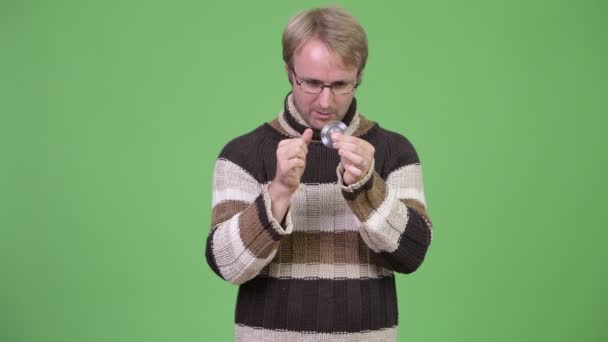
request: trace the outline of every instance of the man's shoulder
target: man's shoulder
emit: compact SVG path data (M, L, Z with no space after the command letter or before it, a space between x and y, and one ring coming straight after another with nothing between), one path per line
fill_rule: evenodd
M257 179L263 176L264 165L266 160L276 154L276 147L280 140L273 131L267 124L263 124L249 132L232 139L225 145L219 154L218 159L224 160L237 165L252 175Z
M360 135L364 139L368 140L372 143L382 143L401 146L405 148L414 148L408 138L401 134L382 127L378 122L370 120L362 115L360 117L360 123L355 135Z
M384 159L395 167L398 167L410 164L416 164L420 162L417 152L410 140L405 136L397 132L386 129L377 124L374 128L373 137L369 137L374 141L370 141L376 149L376 157Z
M236 137L228 141L224 146L220 153L219 158L226 157L231 154L249 154L257 148L258 148L259 144L266 140L270 139L272 132L267 129L266 124L263 124L246 133Z

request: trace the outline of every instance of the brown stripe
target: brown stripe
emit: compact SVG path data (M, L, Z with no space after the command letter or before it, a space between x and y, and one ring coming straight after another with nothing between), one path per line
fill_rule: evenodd
M268 230L264 227L270 224L270 222L262 222L256 205L252 205L244 210L239 217L239 235L244 245L251 253L254 257L262 259L268 257L276 245L277 241L274 240Z
M423 203L417 200L413 199L401 199L401 203L402 202L407 206L405 207L409 207L414 210L420 215L424 217L426 220L430 222L430 221L427 210Z
M359 189L355 190L354 199L348 197L351 196L346 196L347 203L357 217L362 222L366 222L376 209L380 207L386 198L388 191L385 183L375 171L369 181Z
M359 114L359 125L356 130L353 134L355 136L360 136L366 134L375 124L375 122L369 120L364 117L363 115Z
M332 264L339 263L335 260L334 253L335 249L333 248L336 235L341 234L345 234L349 232L334 233L326 232L318 233L320 244L322 243L322 247L320 246L319 245L320 255L319 263ZM354 232L350 234L352 235L357 232Z
M359 264L366 264L370 263L373 264L375 263L372 257L372 253L373 254L367 245L360 236L358 240L359 244L358 249L358 254Z
M217 226L245 209L251 204L244 201L234 200L227 200L219 203L213 207L212 212L212 230L216 229Z
M286 264L350 264L358 265L369 263L369 249L361 237L358 231L336 232L295 232L281 240L277 254L272 262L280 262L282 267Z

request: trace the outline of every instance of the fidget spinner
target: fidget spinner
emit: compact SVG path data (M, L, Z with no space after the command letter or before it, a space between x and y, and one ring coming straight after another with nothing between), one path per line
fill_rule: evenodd
M328 123L322 128L321 133L321 140L323 144L329 148L333 148L333 142L330 135L334 132L338 132L344 134L347 127L343 122L337 121L333 121Z

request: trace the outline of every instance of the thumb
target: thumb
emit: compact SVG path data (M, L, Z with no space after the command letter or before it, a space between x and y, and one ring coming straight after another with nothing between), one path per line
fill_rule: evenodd
M313 130L309 128L307 128L304 132L302 136L302 137L304 141L307 145L312 141Z

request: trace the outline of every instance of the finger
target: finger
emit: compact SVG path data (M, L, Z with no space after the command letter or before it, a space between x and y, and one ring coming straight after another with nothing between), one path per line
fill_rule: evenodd
M368 155L373 156L375 152L375 149L373 145L366 141L357 137L346 135L342 135L341 139L341 143L346 143L351 144L357 146L359 150L355 153L362 155Z
M364 140L354 136L342 134L343 133L336 132L338 135L338 140L340 141L344 141L350 143L356 144L359 143L364 142Z
M374 147L370 144L364 141L360 140L360 143L353 143L344 141L338 144L337 148L347 150L352 152L362 157L367 160L373 159L375 152Z
M299 158L291 158L293 159L289 159L287 165L288 169L304 168L305 166L305 161Z
M340 149L338 152L342 159L347 164L352 165L364 171L366 168L367 164L365 160L362 156L356 154L350 151Z
M358 145L351 143L350 143L343 141L344 142L335 143L332 145L339 150L343 150L350 151L358 155L363 155L362 153L362 149Z
M306 154L302 152L295 154L286 159L288 160L295 159L299 159L305 162L307 158Z
M362 176L363 175L363 171L352 165L344 165L345 170L349 172L352 175L357 178Z
M297 158L301 159L305 161L306 159L307 153L307 149L305 145L301 146L303 147L296 148L294 152L296 152L289 158Z
M312 130L308 129L306 130L304 135L300 138L298 138L290 139L290 142L285 146L287 147L295 149L303 149L307 154L308 149L308 145L312 137ZM310 133L307 133L308 130L310 130ZM311 135L309 138L307 135Z
M307 146L312 140L313 130L309 128L307 128L304 132L302 136L302 138L306 144Z
M281 147L281 154L286 158L292 158L296 156L303 156L305 157L308 151L307 145L301 139L297 138L299 139L295 139Z

